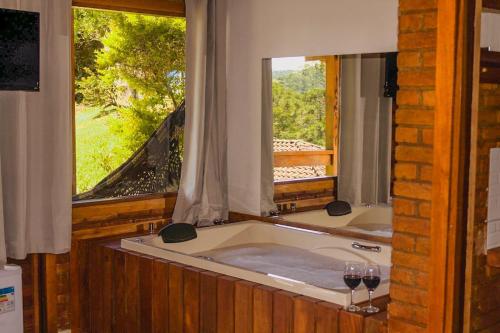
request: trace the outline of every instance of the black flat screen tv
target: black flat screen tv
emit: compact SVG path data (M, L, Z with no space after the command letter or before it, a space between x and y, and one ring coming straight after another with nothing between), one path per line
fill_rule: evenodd
M10 90L39 91L40 87L40 35L39 31L40 19L39 13L4 9L0 9L0 90Z

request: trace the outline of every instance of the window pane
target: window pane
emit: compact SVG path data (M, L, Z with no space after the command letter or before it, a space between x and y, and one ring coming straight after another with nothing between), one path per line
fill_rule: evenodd
M273 82L272 90L273 94L273 122L274 138L284 140L301 140L308 144L313 144L324 149L325 145L325 93L326 89L325 64L320 61L306 61L305 57L292 57L288 58L272 58ZM302 146L299 142L295 147L300 150Z
M288 166L278 166L274 168L274 181L321 177L326 175L326 165L303 165L305 157L300 154L300 152L325 150L326 100L326 81L325 62L318 60L308 60L304 57L291 57L287 58L272 58L272 70L273 80L272 84L273 106L273 147L275 154L279 154L280 163L286 163ZM291 152L298 152L295 156Z
M181 144L179 140L182 136L175 128L183 125L183 117L173 117L176 121L165 122L168 116L182 104L184 98L185 60L184 50L186 25L184 19L140 14L84 9L74 9L75 87L75 121L77 193L88 192L97 186L103 188L103 178L107 184L114 182L115 186L129 186L126 190L114 191L118 196L157 192L159 187L164 191L175 190L175 184L163 182L161 187L150 185L159 182L158 178L170 178L168 174L159 174L166 168L158 160L168 158L170 149L179 154ZM175 133L179 137L175 140L166 140L161 135L151 136L158 128L163 135ZM119 184L117 177L127 177L125 185L123 181ZM109 190L98 196L114 195ZM178 147L168 147L176 142ZM145 182L144 177L153 178ZM166 143L163 148L159 141ZM86 199L90 196L80 195Z

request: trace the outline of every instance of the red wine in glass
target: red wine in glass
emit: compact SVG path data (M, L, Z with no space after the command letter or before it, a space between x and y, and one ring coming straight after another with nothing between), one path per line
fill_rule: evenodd
M352 290L359 286L361 282L362 279L360 275L344 275L344 281L347 286Z
M346 310L352 312L356 312L361 309L353 303L354 292L355 288L359 286L361 282L363 273L363 264L358 262L346 262L343 276L345 284L351 289L351 298L350 305L346 307Z
M372 290L372 291L376 289L380 283L380 277L378 276L364 276L362 279L364 284L367 288L368 290Z
M361 310L365 312L370 313L376 313L380 311L380 309L372 305L372 295L375 289L379 286L380 282L380 269L378 265L369 263L365 265L364 273L362 279L365 286L367 287L369 295L369 305Z

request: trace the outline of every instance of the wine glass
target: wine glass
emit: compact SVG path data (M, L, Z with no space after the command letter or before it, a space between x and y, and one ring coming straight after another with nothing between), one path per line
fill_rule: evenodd
M380 283L380 269L377 264L367 263L365 266L364 273L362 278L363 284L367 287L369 295L369 305L361 309L365 312L370 313L376 313L380 311L379 308L372 305L372 295L374 291Z
M361 282L363 271L363 263L349 261L345 263L345 266L343 278L345 283L351 290L351 298L350 305L345 309L351 312L356 312L361 309L353 303L354 292L355 288L359 286Z

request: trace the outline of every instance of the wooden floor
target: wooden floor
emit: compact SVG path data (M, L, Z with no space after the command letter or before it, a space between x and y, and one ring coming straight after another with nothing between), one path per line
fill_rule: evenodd
M388 297L378 298L375 302L382 310L381 314L371 315L345 312L340 306L326 302L227 276L121 249L117 240L88 243L88 269L81 270L89 275L81 277L80 294L88 296L81 299L81 323L80 332L204 332L305 332L379 333L387 331L387 316L386 309Z

